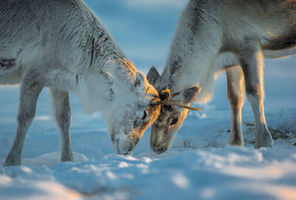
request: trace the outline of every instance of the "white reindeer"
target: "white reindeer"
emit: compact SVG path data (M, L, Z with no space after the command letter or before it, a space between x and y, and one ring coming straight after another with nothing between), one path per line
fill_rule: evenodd
M144 75L136 70L134 66L124 55L103 27L92 11L80 0L0 0L0 84L20 84L20 93L19 108L15 138L11 149L5 161L4 165L8 166L21 164L22 149L27 131L34 117L38 96L44 87L49 87L50 91L55 118L59 129L61 144L61 161L73 161L69 129L71 114L69 100L69 91L77 95L84 110L89 113L101 110L109 129L113 147L117 153L126 154L131 153L145 130L159 115L160 106L150 105L158 99L158 93L153 86L149 84Z
M226 70L228 82L228 98L231 106L232 122L230 141L231 145L243 146L242 124L241 113L244 97L244 86L256 120L256 139L255 148L273 146L273 140L266 124L263 101L264 97L263 82L263 57L274 58L295 54L296 38L296 0L190 0L181 16L177 30L171 46L165 69L160 77L155 67L151 69L146 78L160 91L167 88L171 91L172 95L164 95L163 101L180 102L188 105L194 101L201 103L209 101L213 95L214 85L214 78L217 72ZM152 126L150 149L157 153L163 153L170 147L176 132L182 124L188 113L188 109L168 105L164 105L157 121Z

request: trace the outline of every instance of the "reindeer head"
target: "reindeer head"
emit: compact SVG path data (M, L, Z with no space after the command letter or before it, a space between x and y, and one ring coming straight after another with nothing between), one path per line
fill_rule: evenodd
M112 107L108 109L108 112L105 112L105 121L107 122L112 143L112 145L115 151L120 154L128 154L132 152L145 131L145 129L151 125L159 116L161 106L156 104L159 100L158 92L153 86L149 84L144 74L141 73L132 68L129 72L131 79L129 83L124 82L120 82L120 85L112 83L117 86L113 88L116 98L112 104ZM125 67L132 65L128 62ZM118 73L124 73L118 71ZM114 82L119 79L117 78Z
M156 69L152 67L149 72L147 76L148 81L155 86L158 90L161 101L155 103L161 106L160 114L159 116L152 126L150 142L150 146L151 150L158 154L163 153L168 150L172 142L177 131L182 125L190 109L191 110L201 110L199 109L190 107L190 103L194 101L196 97L200 90L200 87L193 87L171 94L169 89L162 90L160 83L160 76Z

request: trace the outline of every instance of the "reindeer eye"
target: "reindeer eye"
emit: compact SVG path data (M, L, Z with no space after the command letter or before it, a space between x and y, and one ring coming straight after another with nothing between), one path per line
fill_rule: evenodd
M178 118L174 118L171 122L170 125L173 125L177 123L178 122Z
M148 112L146 111L145 110L142 118L142 121L145 121L148 116Z
M172 106L168 106L166 105L162 107L162 111L165 112L165 111L172 112L173 110Z

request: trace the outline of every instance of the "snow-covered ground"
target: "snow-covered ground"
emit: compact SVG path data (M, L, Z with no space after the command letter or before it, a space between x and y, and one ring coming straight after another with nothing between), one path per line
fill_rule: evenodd
M72 147L75 154L76 162L60 163L59 140L58 131L52 119L47 89L43 91L38 102L37 115L27 135L23 152L23 165L15 167L1 167L11 145L14 135L19 87L0 87L0 199L111 199L228 199L296 199L296 146L292 146L296 143L296 58L292 57L285 60L274 61L266 60L265 77L265 87L266 95L265 106L267 122L276 140L274 148L264 148L257 150L253 149L255 132L253 125L253 117L250 107L246 101L243 112L245 148L236 148L228 146L230 123L230 115L226 95L226 84L225 75L221 74L216 82L215 98L207 105L201 105L204 109L199 112L191 112L176 137L172 148L166 153L162 155L154 155L149 148L149 135L150 129L147 130L132 156L124 156L116 155L112 149L106 126L99 113L89 116L83 114L75 96L71 96L72 114L71 132L72 136ZM108 10L102 17L107 27L119 42L123 49L131 59L136 61L137 68L144 72L148 71L146 60L158 65L161 70L168 50L161 52L157 51L137 52L130 46L120 39L120 31L125 31L122 23L117 21L119 27L123 27L116 33L116 19L108 18L108 12L116 16L117 10ZM167 33L146 34L156 38L166 34L170 37L163 43L156 41L164 47L155 49L168 49L173 30ZM147 40L137 40L136 49L154 42ZM133 0L125 0L132 6L139 5ZM96 9L94 1L86 1L100 14ZM173 12L176 19L181 7ZM126 33L122 37L133 37ZM144 1L147 8L150 1ZM166 2L175 2L179 5L179 1L162 1ZM160 54L162 61L157 61ZM153 29L146 28L146 32Z
M296 98L294 76L289 76L292 70L290 65L284 65L295 58L291 58L287 60L266 62L271 66L266 67L266 109L267 121L277 139L275 147L257 150L253 149L254 139L253 117L247 101L244 110L244 128L246 148L234 148L227 145L229 136L230 118L226 97L225 79L222 75L216 82L216 94L214 100L209 104L203 106L204 110L200 112L192 112L179 132L170 151L160 156L153 155L149 148L149 129L144 135L132 157L116 155L111 148L110 140L104 123L97 112L93 117L83 114L75 97L71 98L73 115L71 128L73 148L77 162L69 163L59 163L59 136L51 115L47 89L42 93L39 100L37 116L31 127L25 142L23 157L23 166L0 168L0 199L169 199L296 199L296 147L292 145L296 142L296 109L295 102ZM0 164L2 164L13 140L17 107L18 87L0 87ZM285 81L275 80L275 76L271 72L281 66L276 65L283 65L282 70L287 71L287 75L282 77ZM277 95L277 87L281 88L281 94Z

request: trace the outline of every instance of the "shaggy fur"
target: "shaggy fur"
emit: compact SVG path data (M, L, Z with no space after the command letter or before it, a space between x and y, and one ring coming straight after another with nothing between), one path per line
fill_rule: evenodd
M111 140L116 152L126 154L131 153L144 132L144 130L158 117L160 107L149 105L158 98L158 92L147 81L144 75L136 70L132 63L127 59L90 9L80 0L0 0L0 84L21 84L20 100L15 139L4 165L20 165L22 149L27 131L35 115L36 103L41 90L49 86L55 118L59 129L61 140L61 161L73 161L69 130L71 114L69 102L69 91L77 95L84 110L89 113L101 110L109 128Z

